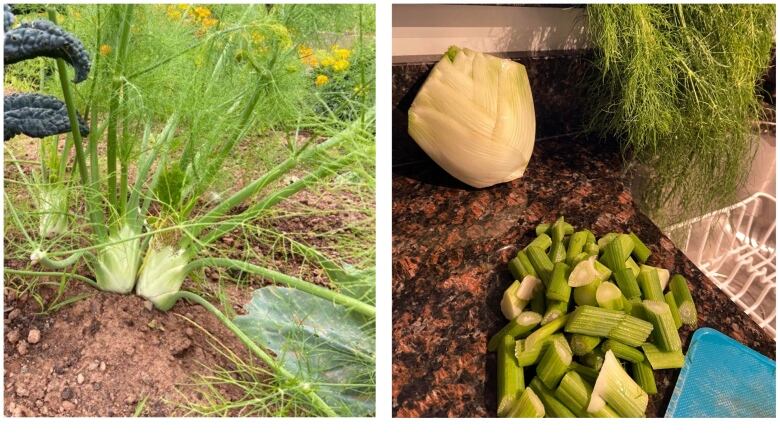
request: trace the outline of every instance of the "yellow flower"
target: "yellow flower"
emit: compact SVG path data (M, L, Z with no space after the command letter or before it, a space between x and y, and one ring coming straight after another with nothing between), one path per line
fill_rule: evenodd
M258 44L262 43L265 39L265 36L261 33L257 31L253 31L251 34L252 39L253 43Z
M217 24L219 20L215 18L208 17L203 19L202 22L203 27L207 28L213 26Z
M193 12L198 18L203 19L210 16L211 15L211 11L207 8L202 6L198 6L194 8Z
M170 20L179 20L181 17L181 12L176 9L176 8L172 6L168 6L166 10L166 14Z
M300 58L305 58L313 55L313 49L309 47L302 45L298 48L298 53Z
M183 10L187 10L189 7L189 5L187 4L179 4L177 5L178 9ZM171 7L172 9L172 6Z
M319 74L316 78L315 81L316 86L319 87L324 85L328 83L330 81L329 80L328 76Z
M322 64L322 66L327 67L332 66L336 61L333 57L329 56L324 57L321 62Z
M351 54L351 50L349 49L335 49L334 51L333 49L333 54L339 59L343 60L347 60L350 56Z
M110 45L104 44L102 44L99 48L99 52L102 56L106 56L110 54L112 49Z
M337 60L333 65L333 70L337 72L340 72L346 70L349 66L350 65L348 61L344 60Z

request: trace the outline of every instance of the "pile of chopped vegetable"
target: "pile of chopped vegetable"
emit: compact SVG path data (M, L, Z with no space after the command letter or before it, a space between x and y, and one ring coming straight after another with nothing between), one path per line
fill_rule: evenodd
M599 239L589 230L576 230L561 217L555 223L537 225L535 239L509 262L509 269L515 280L505 291L501 303L501 311L510 322L489 340L488 351L497 351L498 385L498 416L506 417L644 417L650 394L657 394L653 370L681 368L685 361L678 329L683 325L696 326L697 313L685 278L678 274L671 276L667 269L645 265L652 253L634 233L608 233Z

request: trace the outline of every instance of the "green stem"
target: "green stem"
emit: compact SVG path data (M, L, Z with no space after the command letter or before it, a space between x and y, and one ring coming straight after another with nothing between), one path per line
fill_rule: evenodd
M193 270L205 267L220 267L238 269L242 271L261 276L274 282L286 285L333 302L354 310L362 314L372 318L376 316L376 311L375 307L348 296L336 292L331 290L276 271L244 262L225 258L204 258L192 262L187 265L184 270L186 274Z
M315 407L316 407L328 416L333 417L339 416L307 383L300 383L297 377L276 362L274 358L252 340L245 333L220 311L204 298L196 294L186 291L181 291L176 294L181 298L194 302L200 305L210 312L222 322L228 329L232 331L249 350L262 360L278 375L292 383L297 384L296 389L311 400Z
M76 274L64 272L43 272L33 271L19 270L6 268L4 271L6 274L10 274L24 276L34 276L38 277L47 276L53 276L71 278L86 283L94 288L99 289L99 288L96 282L86 277Z

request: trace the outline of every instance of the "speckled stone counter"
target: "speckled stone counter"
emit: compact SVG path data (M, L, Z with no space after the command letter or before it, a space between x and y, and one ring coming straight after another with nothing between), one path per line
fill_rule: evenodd
M634 206L631 194L621 182L619 154L588 140L561 137L537 143L528 169L521 179L482 190L469 189L450 177L430 160L421 159L408 165L393 167L393 415L399 417L496 417L496 358L486 350L488 339L506 323L498 308L502 292L512 280L505 266L508 260L534 237L534 227L541 222L549 222L562 215L577 228L588 228L598 235L611 231L634 231L654 252L648 263L668 268L673 273L681 273L689 280L698 310L700 327L707 326L717 329L771 358L775 358L775 343L690 262L654 224ZM648 416L663 416L680 370L655 372L659 393L651 398ZM394 127L394 147L417 148L405 132L404 123ZM685 326L681 334L686 351L692 334Z

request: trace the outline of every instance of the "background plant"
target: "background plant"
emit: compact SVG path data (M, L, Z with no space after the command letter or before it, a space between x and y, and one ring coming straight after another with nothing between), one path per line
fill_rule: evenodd
M774 37L775 5L589 5L587 9L590 35L596 49L595 63L600 76L593 81L595 85L591 128L597 132L617 137L629 167L639 166L648 172L640 202L664 225L732 202L737 190L744 182L754 154L752 123L761 117L757 84L769 64Z

